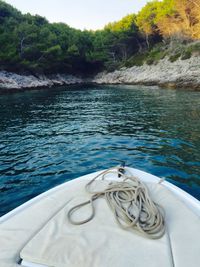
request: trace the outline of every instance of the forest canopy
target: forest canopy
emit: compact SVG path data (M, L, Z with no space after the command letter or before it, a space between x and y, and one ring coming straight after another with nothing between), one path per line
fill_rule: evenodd
M174 40L189 42L200 39L200 0L177 0L149 1L141 10L138 14L130 14L126 16L119 21L107 24L102 30L92 31L85 30L83 31L75 29L63 23L49 23L45 18L38 15L33 16L29 14L22 15L21 12L4 2L0 0L0 69L18 72L47 73L63 72L67 73L90 74L106 69L112 70L120 66L122 62L128 62L134 55L143 54L147 51L150 51L157 43L164 42L171 42Z

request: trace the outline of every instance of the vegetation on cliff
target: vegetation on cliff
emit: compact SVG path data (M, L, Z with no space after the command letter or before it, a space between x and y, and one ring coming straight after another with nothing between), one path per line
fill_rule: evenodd
M200 47L198 40L200 37L200 0L173 0L153 1L149 2L137 15L133 14L128 15L119 21L106 25L103 30L91 31L83 31L74 29L63 23L50 23L44 18L38 15L34 16L27 14L23 15L17 10L11 6L0 0L0 69L18 72L47 73L63 72L72 73L89 74L97 72L103 69L112 70L118 67L125 66L140 65L144 62L152 64L169 54L170 61L174 61L180 57L184 60L188 58L194 53L199 53Z

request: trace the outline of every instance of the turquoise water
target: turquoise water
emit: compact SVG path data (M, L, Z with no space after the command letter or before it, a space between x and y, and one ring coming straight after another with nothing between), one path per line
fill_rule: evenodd
M66 181L88 173L107 168L117 164L115 160L125 160L127 165L143 170L167 179L200 199L200 92L180 90L159 89L155 87L129 86L85 86L80 87L72 87L37 90L0 96L0 216L31 198L44 191Z

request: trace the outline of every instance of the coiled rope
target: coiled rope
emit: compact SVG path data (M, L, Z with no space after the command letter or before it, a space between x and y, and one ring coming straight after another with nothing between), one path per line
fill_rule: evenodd
M127 171L125 168L119 167L115 167L102 172L96 176L90 181L86 184L85 189L91 196L89 200L79 204L71 208L68 212L68 219L70 223L76 225L80 225L89 222L95 216L95 212L94 201L100 197L104 197L113 213L118 224L121 228L126 229L131 229L135 230L148 238L155 239L161 238L165 232L165 225L163 215L161 212L161 208L150 197L148 189L145 184L141 182L138 178L132 175L126 175ZM104 180L106 175L112 173L116 173L120 177L120 181L113 181L109 183L105 190L99 191L95 191L91 190L91 186L95 180L97 180L100 176L100 180ZM90 204L92 210L91 214L87 219L80 221L76 221L72 219L72 214L78 210L82 207L89 204Z

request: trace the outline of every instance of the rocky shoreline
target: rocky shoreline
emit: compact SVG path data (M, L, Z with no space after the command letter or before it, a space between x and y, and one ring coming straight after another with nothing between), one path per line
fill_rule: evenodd
M172 63L167 58L160 60L157 64L149 65L145 64L141 66L134 66L130 68L124 68L115 71L111 73L100 73L91 81L100 84L134 84L153 85L157 85L162 87L179 88L183 88L200 89L200 57L194 57L194 56L189 59L185 60L178 59L178 60Z
M21 75L4 71L0 71L0 92L20 91L26 89L50 87L54 86L71 85L87 83L102 84L132 84L155 85L163 87L178 88L183 88L200 89L200 56L194 56L186 60L179 59L172 63L167 58L160 60L157 64L149 65L145 64L141 66L134 66L130 68L122 68L110 73L103 72L90 79L86 79L69 75L62 74L48 75L49 76L41 75Z
M19 91L27 89L40 88L56 86L68 85L81 84L84 82L82 78L71 75L59 74L51 75L45 76L47 75L36 75L38 76L30 75L22 75L10 72L4 71L0 71L0 92L5 92Z

